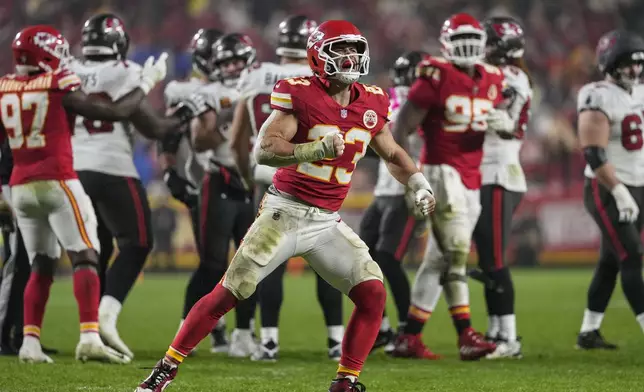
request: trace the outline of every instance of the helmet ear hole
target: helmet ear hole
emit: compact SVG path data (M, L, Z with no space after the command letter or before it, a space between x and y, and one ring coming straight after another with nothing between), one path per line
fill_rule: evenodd
M318 66L318 62L316 58L317 57L311 57L312 62L315 67L317 67Z

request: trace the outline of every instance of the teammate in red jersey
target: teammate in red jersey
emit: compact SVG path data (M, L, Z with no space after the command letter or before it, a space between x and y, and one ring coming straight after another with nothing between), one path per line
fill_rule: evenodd
M498 68L481 63L485 53L486 34L478 21L468 14L457 14L448 19L443 25L440 36L443 58L432 57L419 65L419 77L414 83L394 125L396 138L404 144L408 134L421 126L425 141L421 157L422 170L436 191L437 207L432 219L432 229L424 260L416 276L408 318L403 334L397 338L394 356L433 359L439 358L426 348L421 339L420 331L434 309L443 289L459 336L458 343L462 360L475 360L495 350L495 344L488 342L471 327L466 268L472 233L480 212L479 190L481 183L480 167L482 156L482 148L486 132L512 132L514 124L506 112L494 108L502 99L503 75Z
M309 63L315 76L281 80L275 85L271 98L272 113L263 125L254 149L257 163L280 167L264 200L258 216L245 237L221 283L192 308L182 328L162 360L158 363L150 376L136 390L161 392L175 377L178 365L209 332L220 317L233 308L237 302L251 295L260 281L278 266L293 256L303 256L317 273L339 290L349 296L356 306L346 330L337 377L328 391L364 391L364 386L356 380L378 332L386 297L380 269L370 256L366 245L341 219L337 212L346 196L356 164L369 145L386 160L393 175L413 191L419 207L427 216L433 209L434 202L430 185L403 149L395 143L387 125L388 97L381 88L357 83L358 78L369 71L369 51L367 41L355 26L345 21L326 21L309 36L307 47Z
M21 360L27 362L53 362L42 351L39 337L45 309L53 277L55 264L61 253L59 241L67 252L73 266L74 293L78 303L80 319L80 341L76 349L76 359L127 363L131 359L103 345L98 333L99 280L97 273L98 249L94 210L73 169L71 138L75 113L97 120L117 121L124 120L134 113L149 90L165 76L165 59L147 65L142 72L141 87L115 103L90 98L80 90L81 79L63 66L70 60L68 42L55 28L40 25L25 28L16 35L12 47L17 73L0 77L0 114L1 124L13 153L14 167L10 180L11 200L32 266L32 272L24 294L24 339L19 354Z

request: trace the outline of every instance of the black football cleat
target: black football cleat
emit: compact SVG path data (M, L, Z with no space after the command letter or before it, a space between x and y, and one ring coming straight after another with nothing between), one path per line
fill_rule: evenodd
M365 392L366 388L363 384L357 381L352 381L348 378L340 378L338 379L334 379L331 384L329 388L328 392Z
M596 349L611 350L615 350L619 348L616 344L610 343L605 341L599 330L594 330L589 332L579 333L577 340L576 348L583 350L592 350Z
M373 345L370 353L372 353L378 349L384 347L386 353L391 353L393 351L394 345L396 339L396 335L392 328L384 331L380 330Z
M149 376L136 388L135 392L163 392L174 379L179 367L167 364L162 358L155 366Z

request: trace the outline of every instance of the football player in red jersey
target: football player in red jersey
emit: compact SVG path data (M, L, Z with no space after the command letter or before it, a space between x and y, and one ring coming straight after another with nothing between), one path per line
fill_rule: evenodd
M349 296L356 306L343 339L342 356L336 377L328 391L365 391L365 386L356 380L378 333L386 296L380 269L370 256L366 245L341 219L338 212L349 189L356 163L370 146L386 160L393 175L414 192L418 208L428 215L433 209L434 201L431 188L412 160L394 140L387 125L388 97L381 88L355 82L369 69L369 51L367 41L356 27L347 21L334 20L322 23L308 38L307 55L314 76L284 79L275 85L271 98L272 113L262 126L254 152L258 163L280 167L263 202L258 216L245 237L221 283L193 307L173 343L147 379L139 385L138 392L160 392L174 379L179 365L196 344L207 335L219 318L234 307L238 301L249 297L262 279L290 257L303 256L317 273L339 290Z
M471 327L466 268L472 233L480 212L479 189L481 185L480 167L486 131L513 132L514 123L506 112L494 108L501 102L504 79L502 72L496 67L480 63L485 54L486 35L478 20L468 14L456 14L444 22L440 36L443 58L431 57L418 66L419 77L414 83L394 125L394 135L405 146L407 136L421 126L425 141L421 157L422 170L436 191L437 207L432 219L432 228L425 256L413 286L410 310L404 332L397 340L394 356L433 359L439 358L426 348L421 339L422 328L434 309L443 289L459 336L458 343L462 360L474 360L494 351L496 344L488 342Z
M49 26L40 25L25 28L16 35L12 47L17 73L0 77L0 120L14 157L14 169L10 178L11 200L32 266L32 272L24 294L24 339L19 354L21 360L27 362L53 362L42 351L39 338L45 307L53 278L55 264L60 255L59 241L67 252L73 266L74 293L78 303L80 319L80 341L76 349L76 359L128 363L130 359L103 344L98 334L99 279L97 273L98 252L99 248L96 231L96 218L90 201L82 187L73 168L71 137L75 113L96 120L121 121L137 113L144 97L165 75L165 55L156 62L149 60L141 73L141 86L115 103L91 98L80 90L81 79L65 67L70 58L68 42L57 30Z

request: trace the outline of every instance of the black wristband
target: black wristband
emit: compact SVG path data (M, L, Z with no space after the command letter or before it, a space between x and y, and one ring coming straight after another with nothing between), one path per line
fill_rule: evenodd
M605 149L603 147L595 146L589 146L584 148L584 155L587 162L593 171L604 165L608 161L606 155Z

